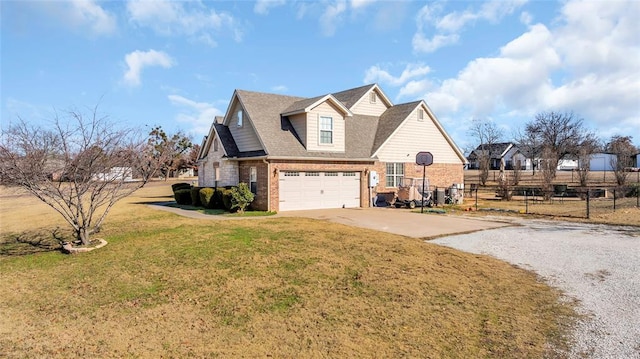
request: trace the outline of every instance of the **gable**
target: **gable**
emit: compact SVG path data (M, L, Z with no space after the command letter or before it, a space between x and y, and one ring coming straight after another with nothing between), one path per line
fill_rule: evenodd
M235 92L230 105L227 110L223 124L227 127L237 147L239 152L246 152L263 150L263 147L252 123L251 116L245 108Z
M363 115L378 116L382 115L388 108L392 106L391 102L387 99L386 95L376 86L370 88L366 93L362 95L360 99L352 106L351 111L355 113Z
M382 162L415 162L415 157L418 152L424 151L428 151L432 153L434 158L434 163L453 163L463 165L466 161L463 155L455 144L432 114L430 110L422 100L418 104L412 107L412 109L395 129L379 147L374 153ZM422 111L422 119L419 118L419 111Z

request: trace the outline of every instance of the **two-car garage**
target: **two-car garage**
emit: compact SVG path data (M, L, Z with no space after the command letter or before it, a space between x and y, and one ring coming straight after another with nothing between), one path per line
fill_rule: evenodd
M340 208L347 208L360 207L360 172L354 172L290 171L279 171L279 210L284 211L313 209Z

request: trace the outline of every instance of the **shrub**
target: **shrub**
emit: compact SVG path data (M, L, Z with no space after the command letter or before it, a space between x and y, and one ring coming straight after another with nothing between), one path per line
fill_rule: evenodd
M190 189L191 187L191 185L187 183L176 183L171 185L173 193L174 191L174 194L177 190L182 189Z
M232 205L231 193L232 189L228 189L224 188L226 189L219 189L221 195L223 207L226 210L231 212L233 208Z
M214 208L214 201L213 199L215 191L213 188L210 188L206 187L208 188L201 188L199 192L199 198L202 205L206 208L210 209Z
M191 187L190 190L191 202L193 206L204 206L201 201L200 199L200 195L199 190L200 192L201 187L199 187L193 186L195 187Z
M231 206L232 210L237 208L240 213L243 213L245 210L254 199L254 194L250 190L246 183L239 183L238 186L231 189Z
M177 203L181 205L191 205L191 189L189 188L187 189L179 189L174 192L174 197Z
M212 208L215 209L225 209L223 201L223 194L224 188L216 188L212 199Z

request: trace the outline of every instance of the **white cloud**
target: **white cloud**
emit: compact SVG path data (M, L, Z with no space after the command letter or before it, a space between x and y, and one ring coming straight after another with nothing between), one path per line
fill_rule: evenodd
M501 0L491 0L493 1L484 2L479 10L475 11L468 9L462 12L454 11L441 16L444 6L440 3L425 5L419 12L416 18L417 26L417 30L413 37L412 43L414 51L421 53L430 53L435 51L442 47L451 45L457 43L460 37L459 35L469 23L473 23L480 20L496 23L506 16L511 14L518 8L525 4L526 0L513 0L509 1ZM432 26L435 32L430 39L426 33Z
M71 20L90 27L93 33L98 34L110 34L116 31L116 20L114 15L104 9L94 1L90 0L75 0L70 2L71 9L70 14Z
M335 34L338 25L342 19L343 14L347 8L345 0L339 0L334 3L327 6L324 12L321 16L319 20L321 28L323 35L327 36L331 36Z
M128 68L123 77L124 83L130 86L138 86L142 83L140 78L143 68L151 66L160 66L164 68L169 68L175 65L175 61L167 54L165 52L153 50L143 51L137 50L125 55L125 61Z
M204 102L199 102L177 95L169 95L168 98L171 103L176 106L181 107L184 111L176 115L176 120L183 123L190 125L190 130L186 131L199 136L207 135L216 115L222 115L223 113L212 104Z
M366 7L372 4L376 0L351 0L351 8L354 9L361 9Z
M286 0L257 0L254 6L254 12L261 15L266 15L268 14L270 9L284 5L286 2Z
M394 76L374 65L365 74L365 79L386 79L388 84L400 86L398 98L425 99L438 117L465 120L476 117L493 118L502 126L513 130L539 112L548 110L571 111L584 118L587 126L594 126L602 137L607 138L615 134L632 135L637 142L640 138L640 76L640 38L640 25L635 19L635 14L640 13L640 3L634 1L598 2L574 0L562 4L560 16L547 25L537 23L529 26L528 30L501 47L496 56L472 59L455 77L431 81L430 73L413 77L404 83L401 76ZM505 11L486 10L485 18L499 18ZM525 23L534 19L524 12L519 18ZM437 12L432 11L422 18L433 17Z
M371 66L365 73L364 83L370 83L377 82L387 84L394 86L399 86L414 78L425 76L430 72L430 68L423 64L419 63L417 64L408 64L399 76L393 76L387 71L378 66Z
M243 33L235 18L224 12L220 13L208 8L204 4L197 2L182 2L163 0L154 1L142 0L131 0L126 3L130 22L139 26L150 27L157 33L168 36L176 36L185 35L194 40L203 42L211 46L216 46L217 42L214 39L213 33L217 34L224 31L229 31L236 42L242 41Z
M282 85L278 85L271 88L271 90L275 92L283 93L288 91L288 90L287 86Z

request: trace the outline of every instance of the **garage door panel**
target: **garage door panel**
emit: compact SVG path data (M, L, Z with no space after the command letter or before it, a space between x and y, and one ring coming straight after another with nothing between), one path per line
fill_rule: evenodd
M280 172L279 178L280 180L280 211L308 209L316 209L350 207L360 207L360 174L357 172L285 172Z

